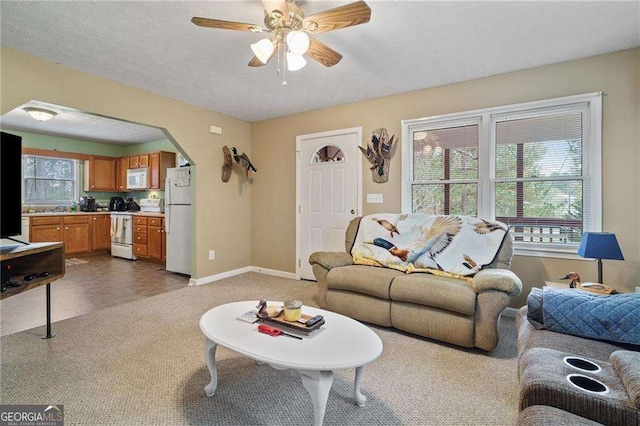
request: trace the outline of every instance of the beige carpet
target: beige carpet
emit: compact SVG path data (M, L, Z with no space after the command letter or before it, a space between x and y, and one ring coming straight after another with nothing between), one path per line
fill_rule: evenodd
M0 398L3 404L64 404L65 424L156 425L206 424L213 425L301 425L313 423L311 402L294 370L279 371L255 362L223 348L218 349L218 389L215 397L206 397L202 389L210 381L203 354L203 339L198 326L199 317L213 306L241 300L298 298L308 305L314 305L315 283L291 280L250 273L198 287L190 287L54 323L55 338L42 341L43 327L1 337ZM371 327L383 339L383 354L365 369L362 390L368 399L365 408L357 408L352 397L354 370L337 371L329 398L325 418L325 425L473 425L514 425L517 413L516 338L513 318L503 318L501 322L501 342L493 354L463 349L380 327Z

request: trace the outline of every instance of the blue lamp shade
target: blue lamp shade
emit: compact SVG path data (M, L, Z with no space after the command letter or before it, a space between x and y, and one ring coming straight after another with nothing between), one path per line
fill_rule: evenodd
M603 232L584 232L582 238L580 245L578 249L577 254L585 258L619 260L624 260L622 253L616 238L615 234Z

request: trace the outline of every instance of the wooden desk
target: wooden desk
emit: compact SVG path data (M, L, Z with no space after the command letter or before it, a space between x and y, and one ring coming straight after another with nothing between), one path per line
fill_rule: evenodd
M32 243L28 245L17 244L0 247L0 262L3 268L6 266L10 267L11 281L20 283L20 287L7 287L6 291L0 293L0 300L4 299L27 290L46 285L47 327L47 332L44 338L51 338L51 308L50 283L64 276L65 272L64 249L64 243L60 242L53 243ZM48 277L36 278L30 281L25 281L24 276L45 271L49 273Z

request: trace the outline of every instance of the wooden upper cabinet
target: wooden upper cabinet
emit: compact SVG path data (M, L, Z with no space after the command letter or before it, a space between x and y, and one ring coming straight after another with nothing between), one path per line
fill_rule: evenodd
M116 190L120 192L128 191L127 186L127 171L129 167L129 157L121 157L116 160L117 165L116 169L117 171L116 186Z
M129 157L129 168L133 168L148 167L149 165L149 154L141 154L137 155L134 155Z
M166 173L166 169L175 167L176 163L176 153L162 151L149 154L149 189L165 190L164 189Z
M84 191L116 191L116 159L111 157L89 156L89 159L84 161Z

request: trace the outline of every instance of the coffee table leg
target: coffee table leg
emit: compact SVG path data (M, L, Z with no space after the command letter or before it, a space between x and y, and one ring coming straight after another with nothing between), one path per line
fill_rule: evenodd
M301 371L302 384L309 394L311 398L314 410L314 422L316 426L321 426L324 418L329 392L331 388L333 380L333 371Z
M362 380L364 370L364 366L360 366L356 368L355 374L354 391L357 404L359 407L363 407L366 402L366 397L361 393L360 388Z
M215 354L217 345L205 337L205 358L210 373L211 379L210 383L206 386L205 386L204 390L207 396L214 396L217 386L217 368L215 362Z

